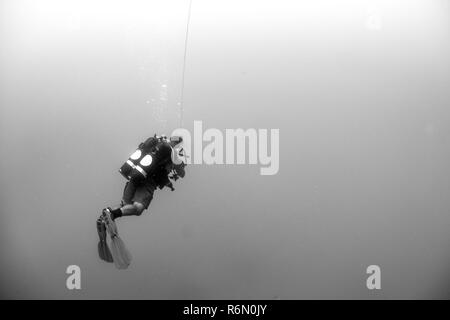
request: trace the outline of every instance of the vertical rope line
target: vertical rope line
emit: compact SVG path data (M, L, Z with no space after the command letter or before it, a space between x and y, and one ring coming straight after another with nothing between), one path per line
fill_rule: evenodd
M182 79L181 89L180 106L180 128L184 127L183 126L184 108L184 96L185 76L186 62L187 50L189 31L190 19L191 15L191 11L192 1L194 0L190 0L189 3L188 15L186 29L185 41L184 52L183 62Z

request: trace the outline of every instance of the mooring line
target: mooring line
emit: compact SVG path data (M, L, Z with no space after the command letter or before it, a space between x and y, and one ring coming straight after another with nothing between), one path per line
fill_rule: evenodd
M180 100L180 128L184 127L183 126L184 108L184 92L185 74L186 62L187 50L189 31L189 27L190 23L192 0L190 0L189 3L188 15L186 29L185 41L184 52L183 64L182 77L181 95Z

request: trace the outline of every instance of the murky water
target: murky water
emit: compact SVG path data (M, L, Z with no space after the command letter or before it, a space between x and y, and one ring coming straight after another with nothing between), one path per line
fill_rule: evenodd
M169 134L179 123L181 84L188 1L38 1L1 1L0 8L0 177L1 185L0 282L2 298L250 298L273 299L327 298L449 298L450 159L450 38L449 1L319 1L298 3L294 1L217 1L193 0L186 68L183 123L190 130L194 120L201 120L207 128L280 128L280 172L274 176L259 176L259 166L189 166L186 178L175 185L175 192L158 191L148 211L142 216L119 220L120 231L135 258L129 270L119 271L97 259L95 221L102 207L119 203L124 181L117 170L140 141L156 132ZM77 263L82 269L82 290L76 292L65 289L66 266ZM377 263L382 269L382 291L374 292L366 290L366 266Z

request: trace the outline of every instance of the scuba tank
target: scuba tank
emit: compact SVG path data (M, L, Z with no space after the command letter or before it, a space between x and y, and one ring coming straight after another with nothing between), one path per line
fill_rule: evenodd
M119 171L126 179L135 182L141 182L154 173L159 168L171 160L172 149L171 145L167 142L165 137L159 137L155 135L139 145L139 146L136 150L121 167Z

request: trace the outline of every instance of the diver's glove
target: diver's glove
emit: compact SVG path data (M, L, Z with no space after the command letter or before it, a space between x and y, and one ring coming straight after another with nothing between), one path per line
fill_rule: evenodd
M167 187L171 189L171 191L174 191L175 190L172 183L170 182L166 184Z
M183 161L182 163L178 165L174 165L173 167L174 175L176 175L176 179L175 180L179 178L179 177L184 178L185 174L185 169L186 165Z

